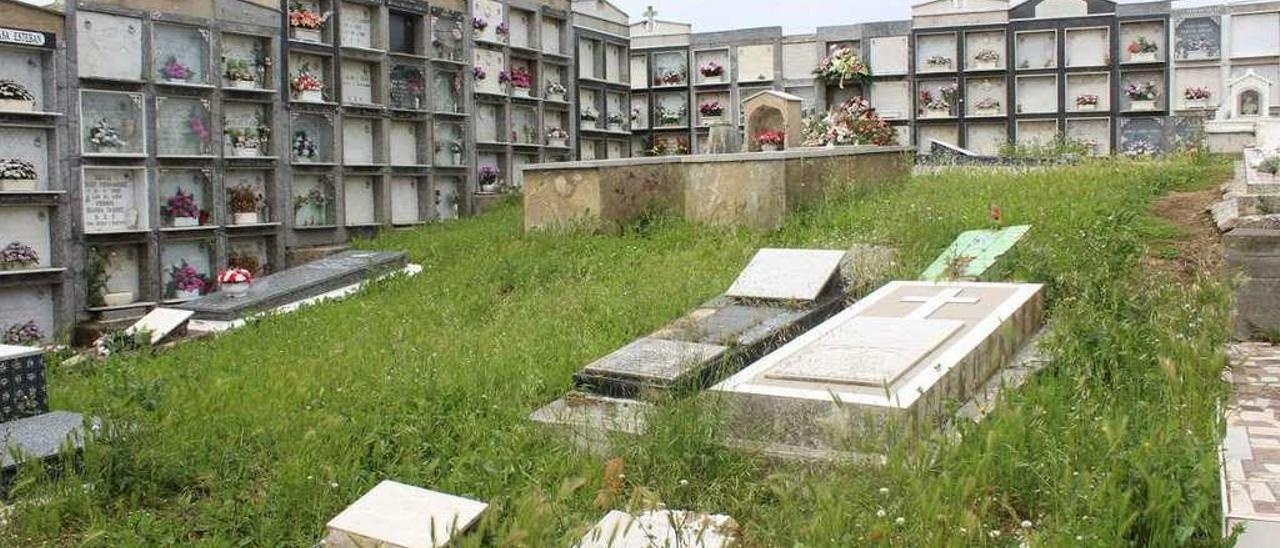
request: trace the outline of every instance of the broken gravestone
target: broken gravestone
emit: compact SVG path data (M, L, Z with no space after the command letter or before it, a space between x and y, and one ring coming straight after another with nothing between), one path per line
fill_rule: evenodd
M974 230L961 233L956 239L920 276L922 280L929 281L955 280L964 281L980 280L1030 229L1030 225L1019 225L996 230Z

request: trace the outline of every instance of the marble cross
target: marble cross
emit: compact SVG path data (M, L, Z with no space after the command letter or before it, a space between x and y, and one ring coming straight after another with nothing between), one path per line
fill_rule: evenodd
M655 20L657 13L653 6L649 5L642 14L646 21L646 25L649 30L651 30L654 28Z
M901 302L923 303L921 305L905 317L909 319L926 319L947 304L977 304L981 299L974 297L958 297L963 290L962 288L949 288L941 291L932 297L913 296L901 298Z

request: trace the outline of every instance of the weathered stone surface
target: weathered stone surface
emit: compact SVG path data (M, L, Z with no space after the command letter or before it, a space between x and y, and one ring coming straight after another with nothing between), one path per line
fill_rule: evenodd
M829 250L782 249L761 249L751 260L726 293L730 297L779 300L811 301L816 300L830 282L845 255L843 251Z
M687 511L655 510L634 515L619 511L611 511L587 533L574 548L645 548L666 547L697 548L726 548L734 544L739 534L739 526L731 517L724 515L711 515Z
M296 301L308 298L404 267L406 260L404 252L347 251L342 253L256 279L247 293L241 296L234 296L219 292L180 305L176 308L193 311L196 319L230 321Z
M1002 367L1043 322L1043 289L1037 284L891 282L834 317L713 387L710 394L729 408L731 437L769 445L790 446L805 450L855 450L879 449L899 431L928 427L947 419L950 402L964 401ZM938 322L935 336L919 343L892 345L923 333L928 322ZM869 346L886 359L875 364L866 364ZM885 317L912 320L901 325L880 325Z
M43 354L43 350L35 347L4 345L0 343L0 422L23 418L47 412L48 407Z
M481 502L391 481L383 481L368 492L328 523L328 535L324 546L335 548L434 548L447 545L451 540L471 526L488 505Z
M673 387L722 359L726 350L724 346L693 342L675 341L646 337L635 341L589 365L573 376L579 389L605 394L633 396L646 389L665 389Z
M817 200L842 187L876 185L908 176L912 165L910 147L838 147L834 148L802 148L773 154L731 154L590 161L527 165L524 169L525 228L529 230L583 224L597 230L613 230L645 213L656 210L684 216L690 220L768 230L777 228L787 212Z
M1236 337L1243 339L1250 339L1266 334L1280 332L1280 279L1250 279L1238 287L1235 293L1236 311L1234 322Z
M159 307L149 312L135 324L126 329L126 333L133 334L142 331L150 332L150 343L154 345L159 343L171 334L183 327L195 313L191 311Z
M1031 227L1024 225L1007 227L997 230L976 230L963 232L921 275L921 280L936 281L952 279L957 280L977 280L982 278L1000 258L1024 237Z
M0 423L0 470L9 470L28 460L43 460L58 455L63 444L69 442L72 448L78 449L83 447L83 418L80 414L64 411L54 411L34 416ZM21 456L18 460L14 458L14 453Z

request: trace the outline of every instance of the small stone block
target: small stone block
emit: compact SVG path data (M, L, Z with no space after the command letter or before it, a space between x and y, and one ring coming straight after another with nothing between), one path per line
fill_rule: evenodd
M844 251L832 250L781 249L760 249L726 293L730 297L757 299L808 301L816 300L832 279L845 255Z
M731 517L724 515L713 515L684 511L672 511L668 510L650 511L635 515L615 510L610 512L585 535L575 548L648 548L657 547L724 548L733 546L737 539L739 526Z
M666 387L678 382L687 375L698 372L707 364L721 358L727 348L723 346L691 342L675 341L646 337L637 340L587 366L574 377L582 384L592 384L617 379L647 387Z
M150 341L153 345L158 344L171 334L185 325L195 313L189 310L181 310L161 307L153 310L147 314L132 326L126 329L126 333L133 334L142 331L150 331Z
M77 413L62 411L55 411L36 416L0 423L0 449L4 450L0 457L0 470L8 470L30 459L41 460L58 455L64 443L69 441L75 449L83 448L83 417ZM21 457L15 460L14 456L15 452Z
M485 503L391 481L383 481L330 521L325 546L332 548L430 548L444 546L455 536L470 527L487 507Z

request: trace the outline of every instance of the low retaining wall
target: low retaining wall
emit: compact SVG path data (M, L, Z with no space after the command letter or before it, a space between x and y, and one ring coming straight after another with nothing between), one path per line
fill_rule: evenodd
M611 230L646 213L655 210L678 214L692 222L770 230L779 229L788 211L825 198L829 192L851 186L871 186L909 176L913 165L913 147L838 147L834 148L805 148L779 152L622 159L526 165L523 169L525 229L530 230L582 223L599 230Z

